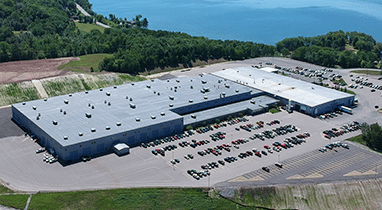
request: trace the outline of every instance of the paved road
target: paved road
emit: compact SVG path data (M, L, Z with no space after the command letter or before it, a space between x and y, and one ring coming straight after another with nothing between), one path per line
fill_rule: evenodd
M82 8L79 4L75 3L76 4L76 8L79 10L80 10L81 13L85 16L92 16Z

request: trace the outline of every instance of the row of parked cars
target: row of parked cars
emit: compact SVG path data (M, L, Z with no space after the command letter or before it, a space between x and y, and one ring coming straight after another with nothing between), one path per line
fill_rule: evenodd
M210 172L208 170L204 170L200 171L199 172L194 169L190 169L192 170L189 170L186 172L194 178L198 180L204 177L206 177L210 175Z
M156 155L161 154L159 155L165 156L165 151L170 151L178 148L177 147L176 145L168 145L162 148L153 149L152 152L152 154Z
M247 118L243 117L241 118L239 118L233 119L227 122L229 123L226 124L230 125L232 125L242 122L246 122L249 120Z
M342 135L346 133L355 131L359 129L360 128L360 124L356 121L352 121L354 122L348 124L344 124L344 125L339 128L341 129L334 128L323 131L324 137L329 139Z
M320 147L318 150L321 152L326 152L328 149L331 150L336 147L342 147L348 149L349 149L349 146L346 144L339 141L338 141L336 142L335 142L328 144L323 147Z
M256 139L256 138L264 141L266 137L268 139L269 139L273 138L277 136L286 135L284 134L292 133L298 130L294 125L284 125L286 126L281 126L277 128L270 130L266 130L260 133L254 135L250 137L249 138L253 140Z
M194 134L194 132L190 131L186 131L182 134L177 134L173 136L166 137L161 139L158 139L154 141L146 143L142 143L141 146L145 148L149 147L153 147L166 143L171 142L177 140L179 140L183 138L188 137Z
M340 115L343 115L343 112L341 110L337 110L335 111L330 112L320 115L319 114L319 119L328 119L336 117Z

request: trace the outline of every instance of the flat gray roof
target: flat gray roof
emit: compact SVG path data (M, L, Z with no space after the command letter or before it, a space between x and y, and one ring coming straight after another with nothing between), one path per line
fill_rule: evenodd
M328 88L281 75L264 71L263 70L251 67L240 67L242 68L228 69L213 73L212 74L228 80L231 80L269 93L293 101L313 107L335 100L350 97L353 95Z
M202 75L204 76L178 78L167 80L151 80L94 90L76 93L38 100L15 104L13 106L26 116L49 135L63 146L75 144L152 125L175 120L182 120L183 117L169 110L176 108L220 98L220 94L224 92L226 97L233 96L242 93L248 93L255 94L263 92L249 87L248 87L211 75ZM200 91L204 88L210 90L204 94ZM39 120L36 119L39 114ZM52 122L57 122L56 125ZM138 122L136 118L140 119Z

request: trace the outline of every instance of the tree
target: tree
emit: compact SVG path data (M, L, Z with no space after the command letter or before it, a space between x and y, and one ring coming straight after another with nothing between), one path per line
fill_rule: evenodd
M289 55L289 50L287 48L283 48L280 52L281 52L282 56L286 56Z
M147 28L148 26L148 22L147 18L144 18L142 22L142 27Z
M377 123L371 125L363 124L361 127L362 133L362 138L365 142L366 141L367 146L368 146L374 149L381 150L382 150L382 129Z

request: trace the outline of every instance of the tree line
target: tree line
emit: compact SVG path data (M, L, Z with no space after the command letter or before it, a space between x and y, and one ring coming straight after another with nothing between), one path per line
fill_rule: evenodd
M278 51L285 55L292 51L291 58L302 61L324 66L333 67L337 65L343 68L376 68L375 62L381 61L382 44L376 42L372 36L362 33L337 31L335 32L330 32L325 35L310 37L303 37L287 38L275 44Z
M203 37L195 37L184 33L163 31L155 31L146 29L148 21L139 14L131 21L117 17L111 14L107 17L97 14L91 10L91 4L86 0L2 0L0 4L0 62L64 57L100 53L109 53L115 56L105 59L100 65L100 70L122 72L134 74L156 68L163 68L168 66L175 67L179 65L191 66L194 61L214 59L239 60L264 56L274 56L287 55L292 51L291 58L329 67L336 65L346 68L353 67L374 67L374 62L380 60L381 56L382 44L375 41L372 37L362 33L352 32L331 32L325 35L313 37L304 37L288 38L278 42L275 46L234 40L214 40ZM89 33L82 32L76 27L75 23L68 20L75 15L79 15L82 22L92 22L93 18L99 21L113 26L102 33L98 30L93 30ZM76 8L75 3L80 4L92 17L87 18L80 15ZM13 31L22 31L17 36ZM355 51L346 49L350 47Z

